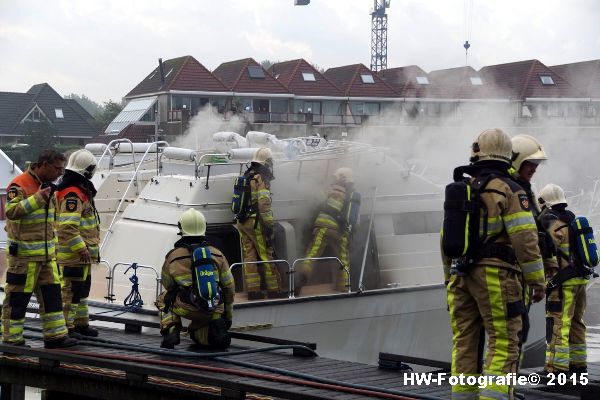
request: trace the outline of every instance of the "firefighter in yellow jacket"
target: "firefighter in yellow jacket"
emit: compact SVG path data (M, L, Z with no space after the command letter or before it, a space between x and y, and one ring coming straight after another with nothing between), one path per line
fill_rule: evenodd
M61 282L55 254L56 239L54 229L56 199L52 182L64 172L65 156L53 150L44 150L40 154L36 163L32 164L25 172L13 179L7 188L6 223L8 253L7 258L8 265L2 314L2 339L5 344L24 345L23 332L27 305L34 291L39 304L45 348L70 347L76 345L77 341L68 337L68 333L63 314L61 298Z
M523 283L527 283L533 290L532 300L537 303L543 299L545 287L543 265L537 243L537 232L527 196L520 186L513 181L508 172L512 155L512 147L510 137L500 129L489 129L480 134L473 146L471 165L459 168L471 176L471 186L487 181L479 194L479 203L488 213L480 212L479 234L477 243L466 258L451 260L442 253L447 285L447 297L453 336L452 375L477 376L483 373L489 376L497 376L517 372L522 324L522 315L525 311ZM477 385L460 384L452 387L452 399L513 399L513 387L495 382L480 391ZM488 336L488 345L483 366L481 362L484 340L482 327Z
M187 330L193 341L199 345L215 349L224 349L230 346L231 337L228 331L232 323L235 288L233 277L230 271L228 262L222 252L207 242L205 237L206 221L202 213L194 209L187 209L180 217L179 226L181 238L166 256L162 269L162 284L165 290L157 299L156 306L161 312L161 333L163 337L161 348L172 348L180 342L181 317L192 320Z
M586 286L589 281L588 276L577 276L566 280L550 290L546 302L546 338L547 344L545 366L545 371L554 373L567 372L583 373L587 372L586 329L583 319L586 303ZM546 265L546 274L550 283L559 271L570 267L571 255L569 231L569 224L576 217L573 213L566 209L567 203L563 189L559 186L554 184L548 184L540 192L539 201L543 209L540 219L555 243L557 250L557 255L552 266Z
M80 335L96 337L99 331L89 326L88 298L91 287L91 264L99 261L100 224L99 216L94 204L96 189L90 180L93 176L96 169L96 159L89 150L82 149L72 153L67 164L66 170L57 188L58 211L57 218L57 233L58 239L57 262L61 269L63 277L62 299L65 318L70 336L78 339Z
M271 182L274 178L273 173L273 162L271 150L267 148L259 148L256 153L245 175L250 181L250 209L247 217L238 220L236 226L240 233L243 248L244 262L268 261L274 259L273 241L274 237L274 221L271 203ZM265 298L262 290L266 289L268 298L277 298L283 296L280 292L281 279L277 266L273 263L263 263L259 264L243 264L244 276L248 300L255 300Z
M335 282L338 290L344 292L347 288L347 276L350 267L349 258L349 243L351 226L348 226L347 216L350 199L348 199L354 188L353 171L349 168L338 168L333 175L335 180L328 189L327 198L313 225L312 238L307 248L306 258L321 257L328 247L331 252L331 256L336 257L342 262L342 268L337 269ZM304 268L299 277L298 288L309 282L316 262L305 262Z

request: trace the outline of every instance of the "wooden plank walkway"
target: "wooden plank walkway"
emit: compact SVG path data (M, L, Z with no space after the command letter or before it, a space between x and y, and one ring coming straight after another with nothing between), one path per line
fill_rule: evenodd
M88 341L72 349L90 355L102 355L106 357L130 357L136 360L131 362L111 360L115 365L112 369L104 364L84 366L96 359L68 351L44 351L41 339L27 339L32 349L22 349L19 356L0 356L0 376L10 369L17 380L16 368L20 373L55 374L59 371L67 379L82 376L86 378L99 374L103 380L124 385L124 378L136 379L141 393L148 388L147 393L158 390L176 394L182 398L210 398L229 393L225 398L242 398L249 392L272 398L357 400L374 398L374 393L344 392L318 385L314 386L288 379L280 370L265 371L264 368L274 368L341 382L378 388L380 398L386 398L385 389L393 390L398 395L404 394L406 398L450 399L450 386L447 381L440 385L434 384L429 385L405 384L405 375L412 372L388 370L369 365L318 357L293 357L290 352L281 350L224 357L217 360L178 356L141 353L133 347L143 345L158 349L161 339L157 330L145 329L144 333L127 333L123 329L99 327L101 338L132 346L128 350L92 346ZM597 393L591 397L582 397L580 386L568 389L541 385L535 388L517 388L517 393L524 393L527 399L555 399L572 400L582 398L600 398ZM590 364L590 389L600 387L600 363ZM175 349L201 352L186 336L182 334L182 343ZM48 371L39 371L32 366L32 359L45 359L46 365L55 365ZM246 341L235 341L229 351L248 349ZM152 364L156 361L165 361L189 364L168 366ZM72 369L62 367L78 365L77 357L81 358L80 366ZM242 365L232 365L236 362L256 364L262 366ZM38 323L28 320L28 326L40 327ZM228 374L226 370L232 370L245 376ZM30 386L34 385L23 377L22 383ZM154 375L158 377L153 381L144 377ZM39 337L39 333L26 331L30 335ZM285 383L271 378L286 378ZM113 399L124 398L118 395L113 393ZM52 358L67 357L74 357L60 360ZM37 353L32 356L27 355L28 351ZM142 399L151 400L146 393ZM199 385L211 386L202 390ZM139 367L139 371L134 368L126 365ZM535 372L526 370L522 373ZM387 398L403 398L387 396Z

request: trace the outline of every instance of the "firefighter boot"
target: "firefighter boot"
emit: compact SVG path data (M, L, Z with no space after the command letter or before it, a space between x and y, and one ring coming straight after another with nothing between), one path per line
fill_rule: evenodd
M93 328L88 325L84 326L76 326L73 330L74 332L79 334L80 335L90 337L97 337L99 333L98 330L97 330Z
M47 349L55 349L73 347L78 345L78 341L75 339L66 336L56 340L48 341L44 341L44 347Z
M180 328L177 326L172 326L161 332L163 337L160 348L173 349L176 344L177 346L180 342Z

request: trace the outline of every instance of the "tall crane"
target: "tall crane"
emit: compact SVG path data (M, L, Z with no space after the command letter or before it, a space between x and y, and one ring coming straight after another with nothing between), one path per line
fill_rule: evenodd
M372 71L379 71L387 68L387 19L386 8L390 8L390 0L374 0L374 7L371 14L372 18L371 47L371 63L370 67Z

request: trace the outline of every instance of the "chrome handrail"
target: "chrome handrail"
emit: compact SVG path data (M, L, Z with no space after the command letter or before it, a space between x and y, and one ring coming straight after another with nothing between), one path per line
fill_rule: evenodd
M240 262L231 264L229 269L231 273L235 267L236 268L245 264L251 264L255 265L272 263L277 264L283 264L287 265L288 269L289 280L288 285L288 298L293 298L293 280L292 276L293 274L292 267L287 260L271 260L267 261L256 261Z
M300 258L295 260L292 264L292 268L290 272L290 298L295 298L294 289L295 289L294 284L294 274L296 270L295 267L298 262L313 261L322 261L333 260L337 261L340 265L341 269L346 273L347 278L347 282L346 286L347 290L347 293L351 293L351 283L350 272L348 268L336 257L310 257L306 258Z
M112 220L109 226L100 246L100 251L102 251L106 243L112 232L112 227L115 222L119 212L123 204L129 190L135 179L137 185L137 175L140 168L145 159L153 145L155 144L158 150L159 144L164 144L168 145L167 141L158 141L150 143L144 154L142 158L135 169L134 176L130 181L121 198ZM132 151L133 149L133 143L132 145Z
M107 269L107 274L106 279L108 280L107 285L107 295L105 298L105 299L110 300L110 286L111 268L109 262L106 260L101 259L97 264L99 265L100 264L104 265Z
M365 291L364 283L363 282L365 266L366 266L366 259L368 251L371 232L373 221L378 188L375 185L374 189L373 200L372 200L370 216L369 220L368 231L362 260L359 281L358 286L358 290L361 292Z
M109 271L109 276L107 277L108 283L108 292L107 299L110 303L115 301L114 286L114 275L115 271L118 266L126 266L130 267L135 262L116 262ZM149 265L137 264L137 268L149 269L153 270L156 276L156 292L155 301L160 294L161 277L156 268Z

